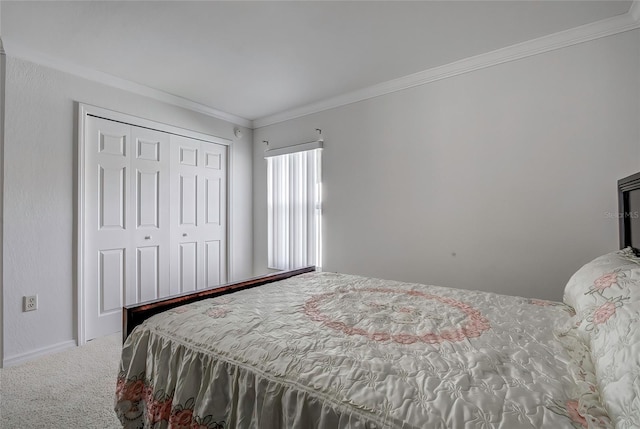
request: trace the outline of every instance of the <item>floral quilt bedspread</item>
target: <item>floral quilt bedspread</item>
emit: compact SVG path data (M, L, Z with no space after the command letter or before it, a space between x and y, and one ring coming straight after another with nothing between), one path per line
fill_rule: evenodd
M560 303L329 273L309 273L276 283L183 306L151 318L132 332L123 349L114 408L124 428L318 428L553 428L610 427L610 420L598 403L588 353L578 356L568 353L552 331L571 316L572 308Z

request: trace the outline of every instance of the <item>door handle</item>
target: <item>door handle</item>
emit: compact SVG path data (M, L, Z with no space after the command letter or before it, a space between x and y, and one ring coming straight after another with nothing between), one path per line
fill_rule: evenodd
M182 236L185 237L187 236L187 233L183 233Z
M146 240L150 240L152 238L149 234L148 236L145 236L144 239Z

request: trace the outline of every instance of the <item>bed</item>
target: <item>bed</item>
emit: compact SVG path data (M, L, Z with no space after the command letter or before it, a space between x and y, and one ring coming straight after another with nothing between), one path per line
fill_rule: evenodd
M384 428L640 428L640 261L634 249L640 245L640 174L619 181L621 250L602 255L578 270L565 286L563 303L488 293L374 279L305 268L124 308L124 340L114 408L124 428Z

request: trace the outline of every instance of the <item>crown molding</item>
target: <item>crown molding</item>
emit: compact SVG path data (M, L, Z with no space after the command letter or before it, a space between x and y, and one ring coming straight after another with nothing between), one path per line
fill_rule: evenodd
M31 62L95 82L157 100L165 103L197 112L241 126L253 129L253 124L251 120L224 112L203 104L118 77L109 74L85 67L70 63L66 61L51 57L16 44L5 41L5 49L9 56Z
M388 94L512 61L640 28L640 0L634 0L627 13L531 40L458 61L326 99L297 108L252 120L224 112L200 103L105 73L57 59L12 43L5 43L4 51L15 57L106 85L200 113L238 125L255 129ZM0 51L3 46L0 38Z
M538 38L511 46L475 56L406 76L364 88L294 109L253 120L253 124L256 129L277 123L395 92L504 63L575 45L608 36L640 28L640 0L634 0L630 9L627 13Z

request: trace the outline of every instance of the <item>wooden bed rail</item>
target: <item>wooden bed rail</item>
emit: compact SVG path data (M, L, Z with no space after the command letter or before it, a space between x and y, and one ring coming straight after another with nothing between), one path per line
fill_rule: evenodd
M282 280L301 274L315 271L315 266L310 266L302 268L278 272L210 288L171 296L164 298L148 301L123 307L123 326L122 333L124 342L134 328L150 317L161 312L186 304L235 292L241 290L247 289Z

